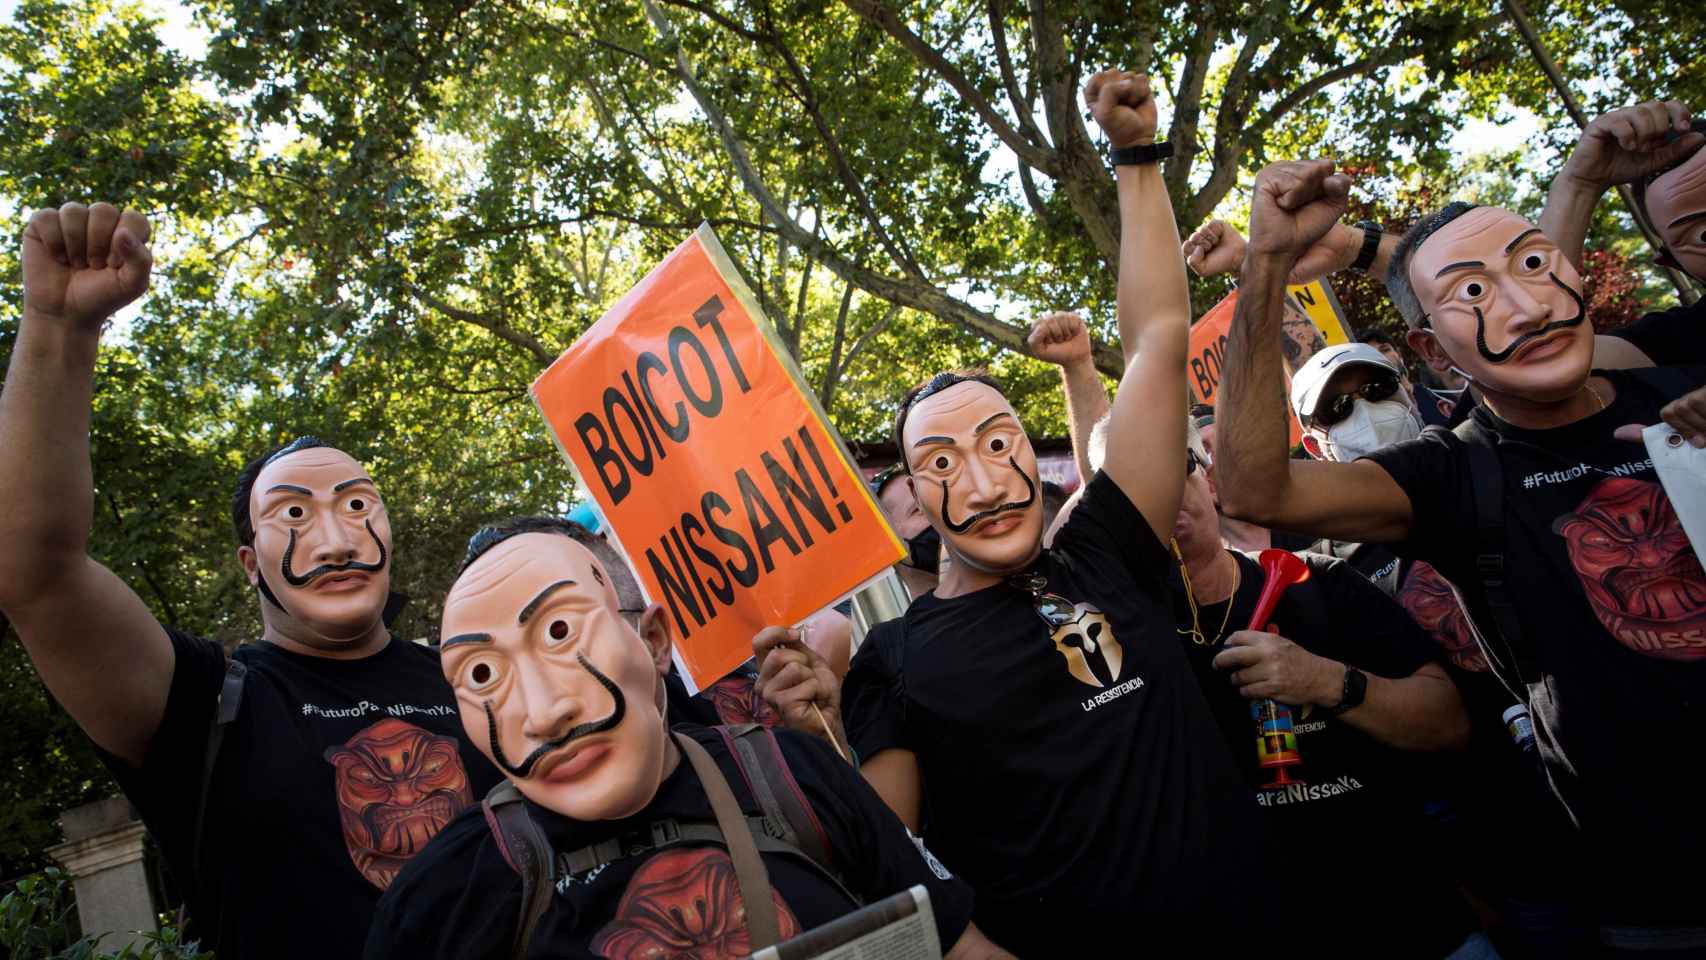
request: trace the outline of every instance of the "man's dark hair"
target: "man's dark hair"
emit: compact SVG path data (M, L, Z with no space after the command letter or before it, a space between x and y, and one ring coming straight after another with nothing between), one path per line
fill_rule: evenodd
M1215 409L1213 405L1204 403L1194 403L1189 407L1188 418L1198 429L1211 425L1215 422Z
M252 491L259 474L267 465L285 456L304 450L316 448L328 448L332 445L312 436L302 436L285 444L271 449L249 461L239 474L232 502L232 515L235 532L239 546L252 546L255 537L250 507Z
M470 537L458 576L482 556L506 540L523 534L543 532L563 535L590 548L603 543L600 537L575 521L552 516L520 516L507 519L481 528Z
M1442 228L1479 205L1462 201L1454 201L1442 209L1423 218L1405 234L1398 244L1389 266L1386 282L1389 295L1399 313L1411 328L1421 328L1426 317L1408 275L1408 267L1415 253L1426 240Z
M910 472L909 463L903 441L903 432L905 421L911 410L917 403L935 394L961 383L974 382L989 386L1005 398L1005 392L999 383L982 367L940 372L910 390L903 398L895 415L893 437L903 470Z
M1357 342L1368 344L1381 344L1397 348L1396 340L1380 328L1370 327L1362 330L1356 336Z

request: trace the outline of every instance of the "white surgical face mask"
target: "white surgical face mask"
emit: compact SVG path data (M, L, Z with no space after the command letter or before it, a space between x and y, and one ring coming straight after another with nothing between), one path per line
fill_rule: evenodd
M1421 431L1421 423L1405 400L1396 398L1377 402L1357 399L1348 418L1330 427L1322 444L1323 452L1328 459L1338 462L1349 462L1391 445L1418 437Z

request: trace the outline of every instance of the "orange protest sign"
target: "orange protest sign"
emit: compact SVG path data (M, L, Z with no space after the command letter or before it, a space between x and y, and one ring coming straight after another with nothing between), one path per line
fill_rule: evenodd
M1187 383L1194 398L1199 402L1211 405L1215 403L1224 372L1226 350L1238 293L1234 290L1208 310L1190 329L1187 365ZM1289 426L1288 444L1294 446L1302 440L1301 426L1293 415L1288 418ZM1286 353L1283 349L1278 352L1289 395L1291 373L1284 363ZM1282 330L1282 342L1286 335Z
M531 393L579 483L594 499L651 600L663 605L675 636L677 661L691 690L707 687L751 656L750 638L765 626L795 624L881 572L904 554L819 405L708 226L703 226L643 279L535 380Z

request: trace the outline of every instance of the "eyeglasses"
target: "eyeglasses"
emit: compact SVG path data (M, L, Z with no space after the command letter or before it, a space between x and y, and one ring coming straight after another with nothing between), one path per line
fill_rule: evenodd
M1323 427L1329 427L1345 420L1351 413L1358 397L1372 403L1384 401L1395 395L1400 386L1396 379L1383 377L1369 382L1350 392L1337 395L1317 407L1316 411L1308 420L1311 424Z
M1188 447L1186 458L1185 473L1187 477L1191 476L1199 469L1206 470L1209 465L1195 450Z

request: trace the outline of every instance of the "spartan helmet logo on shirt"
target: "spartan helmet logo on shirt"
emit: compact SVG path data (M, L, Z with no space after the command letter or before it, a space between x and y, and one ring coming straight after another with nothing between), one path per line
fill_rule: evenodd
M1085 603L1078 603L1072 607L1073 619L1055 628L1051 636L1055 648L1065 658L1069 670L1076 679L1091 686L1109 687L1119 678L1123 656L1123 651L1104 615L1094 607Z
M1686 661L1706 660L1706 575L1661 484L1615 476L1599 483L1573 512L1554 521L1553 530L1565 539L1568 553L1590 603L1603 625L1620 643L1641 654L1662 659Z

